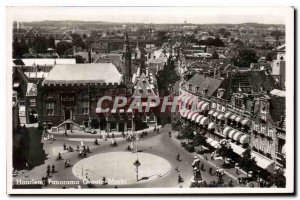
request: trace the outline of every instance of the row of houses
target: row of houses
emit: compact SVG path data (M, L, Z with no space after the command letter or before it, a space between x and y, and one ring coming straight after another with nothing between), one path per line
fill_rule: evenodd
M190 80L179 83L179 90L180 100L182 104L187 105L180 112L180 117L194 124L198 129L198 134L205 134L207 141L212 147L217 148L221 140L225 139L229 140L232 148L235 153L240 156L249 146L252 150L252 155L256 160L259 167L270 172L277 167L285 167L285 92L279 89L279 85L270 74L263 70L248 69L237 71L224 78L207 76L207 74L195 74ZM191 106L194 99L197 99L197 108L201 110L200 112L194 112Z

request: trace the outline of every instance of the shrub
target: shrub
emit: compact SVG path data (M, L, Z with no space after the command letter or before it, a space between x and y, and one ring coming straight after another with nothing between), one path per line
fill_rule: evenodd
M186 144L184 147L187 151L191 153L195 151L194 146L191 144Z

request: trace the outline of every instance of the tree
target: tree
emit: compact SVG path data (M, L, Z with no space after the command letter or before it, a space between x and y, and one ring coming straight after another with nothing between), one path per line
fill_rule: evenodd
M175 69L176 67L174 61L171 59L173 58L169 58L167 62L164 66L163 70L159 71L158 70L157 77L157 81L158 89L161 91L165 91L169 89L170 83L171 85L174 84L176 81L180 80L180 76L177 73Z
M272 52L269 52L266 56L266 60L269 61L273 61L274 59L276 54Z
M223 35L224 38L227 38L232 35L231 34L229 31L226 31Z
M219 155L223 158L224 164L225 166L226 162L226 158L230 156L230 154L231 156L233 152L230 146L229 147L229 143L225 142L221 142L219 147L217 151L218 151Z
M215 50L212 54L212 59L219 59L219 56L217 52Z
M274 173L274 184L279 188L285 188L286 186L286 177L284 176L284 172L283 170L279 168L280 169L276 169Z
M85 44L80 35L78 34L72 34L72 40L73 38L72 43L73 46L85 48Z
M218 30L218 34L219 33L223 35L225 35L223 34L227 31L226 30L225 28L221 28Z
M58 43L57 44L56 50L57 52L60 56L65 55L67 50L72 49L72 44L66 41L62 41Z
M204 145L206 144L206 137L204 135L200 134L196 134L194 137L193 142L195 146Z
M251 157L251 150L252 149L248 148L243 152L242 157L240 161L240 165L242 169L244 169L247 173L247 178L248 176L249 171L253 171L255 168L256 163L255 159Z
M237 55L236 56L232 58L232 62L235 66L240 67L244 67L249 68L251 63L257 63L258 57L255 51L254 50L246 49L243 49L239 50Z
M55 40L53 36L50 36L48 40L48 47L54 49L55 49Z
M20 43L18 40L19 39L14 39L13 44L13 58L19 58L23 57L24 54L29 52L28 46L27 45L24 39L21 39Z
M75 57L76 63L86 63L86 59L79 55L76 55Z
M188 141L191 140L193 140L194 136L194 131L195 131L191 123L189 121L183 124L183 129L182 127L181 133L184 138L188 139Z
M46 53L48 48L48 40L44 37L38 37L34 39L32 46L33 50L37 53Z

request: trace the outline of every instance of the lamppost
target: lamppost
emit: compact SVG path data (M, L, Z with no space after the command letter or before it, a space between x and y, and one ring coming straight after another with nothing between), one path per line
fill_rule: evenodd
M133 164L136 168L136 179L138 183L138 168L141 164L138 159L138 134L136 131L136 140L135 138L136 142L136 160ZM132 135L134 135L134 121L133 123L134 115L132 110Z

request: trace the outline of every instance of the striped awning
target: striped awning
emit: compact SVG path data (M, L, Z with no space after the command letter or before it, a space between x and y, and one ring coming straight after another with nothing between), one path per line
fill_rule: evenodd
M190 112L189 113L187 117L187 119L191 119L193 114L194 114L196 113L192 111Z
M224 116L226 118L230 119L233 114L229 112L226 112Z
M201 109L201 106L206 102L203 101L201 101L197 103L197 109Z
M214 140L209 144L215 148L217 148L218 147L220 143L218 141Z
M243 134L242 132L236 131L236 133L234 134L232 139L236 140L234 141L239 141Z
M232 115L230 118L231 120L235 120L237 116L236 115Z
M196 118L200 115L198 113L194 113L191 118L191 121L196 121Z
M245 150L245 149L238 145L232 142L231 141L230 145L233 151L234 152L239 155L242 156L242 155Z
M240 123L244 120L243 119L241 116L237 116L235 119L235 121L236 121Z
M226 127L225 127L222 133L223 133L224 137L227 137L229 133L232 129L232 128L228 126Z
M186 110L187 109L182 109L179 111L181 116L183 117L183 115Z
M225 120L224 114L219 114L217 117L217 119L221 120Z
M190 105L195 104L197 103L193 103L197 101L198 100L194 97L190 97L187 101L187 105Z
M231 129L228 135L229 138L233 138L233 135L236 134L234 133L238 131L236 130L233 129L232 131Z
M209 121L207 117L203 117L200 122L201 125L208 125Z
M245 134L241 136L240 141L241 144L246 144L250 142L250 136L246 134Z
M208 126L209 131L211 129L215 129L215 123L213 122L211 122Z
M189 113L193 112L191 111L193 110L187 110L183 113L183 117L186 118L188 117Z
M217 117L219 114L219 112L214 112L212 116L215 117Z
M207 138L206 141L208 144L212 142L214 140L211 138Z
M251 121L249 119L245 119L242 121L242 125L245 125L249 127L251 126Z
M200 124L201 119L205 116L202 115L199 115L196 119L195 121Z
M201 106L200 110L205 111L209 109L209 103L205 103Z
M212 115L215 111L214 110L210 110L208 113L208 115Z

